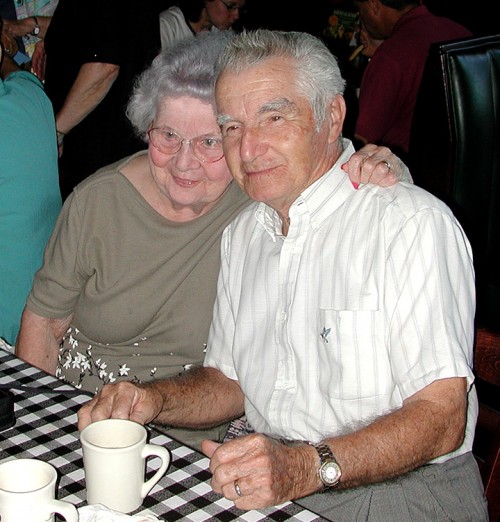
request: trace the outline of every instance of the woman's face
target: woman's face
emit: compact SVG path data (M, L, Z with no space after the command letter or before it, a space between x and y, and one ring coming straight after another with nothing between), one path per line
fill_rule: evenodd
M241 9L245 6L245 0L207 0L205 3L205 7L210 23L221 30L229 29L239 18Z
M162 152L156 148L150 140L149 147L149 155L152 174L155 182L162 196L167 198L173 209L180 212L193 213L193 218L209 211L216 203L225 191L232 179L224 157L212 162L200 160L195 154L192 143L182 143L179 150L172 154ZM169 132L174 132L183 140L189 140L201 136L220 138L221 133L216 121L212 106L197 99L187 96L178 98L168 98L163 101L158 108L155 119L151 127L158 128L168 128Z

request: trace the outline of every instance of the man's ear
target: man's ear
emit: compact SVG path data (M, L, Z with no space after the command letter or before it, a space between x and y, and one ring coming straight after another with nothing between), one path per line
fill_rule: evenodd
M329 142L335 142L338 138L341 135L346 114L346 105L344 97L339 94L335 96L330 105L330 109L329 116L331 121L330 127L330 131Z

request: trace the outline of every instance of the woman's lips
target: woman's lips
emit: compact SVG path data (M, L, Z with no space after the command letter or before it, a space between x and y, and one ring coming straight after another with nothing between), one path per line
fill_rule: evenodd
M176 184L182 187L191 187L196 186L199 182L200 181L185 179L177 177L173 177L174 180Z

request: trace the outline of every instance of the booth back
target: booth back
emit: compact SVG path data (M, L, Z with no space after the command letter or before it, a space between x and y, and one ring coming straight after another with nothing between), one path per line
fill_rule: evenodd
M447 203L452 209L464 228L473 248L477 283L477 323L500 330L500 34L486 37L465 39L433 45L430 50L418 96L411 136L409 164L415 182Z

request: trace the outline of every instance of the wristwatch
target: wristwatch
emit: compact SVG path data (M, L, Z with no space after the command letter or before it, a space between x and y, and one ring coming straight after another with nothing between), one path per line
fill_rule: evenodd
M338 485L342 474L342 470L329 446L323 443L313 444L319 455L320 461L320 465L318 471L318 475L324 486L324 489L332 488Z
M41 29L36 16L33 17L35 24L35 26L31 34L34 36L38 36L40 32Z

